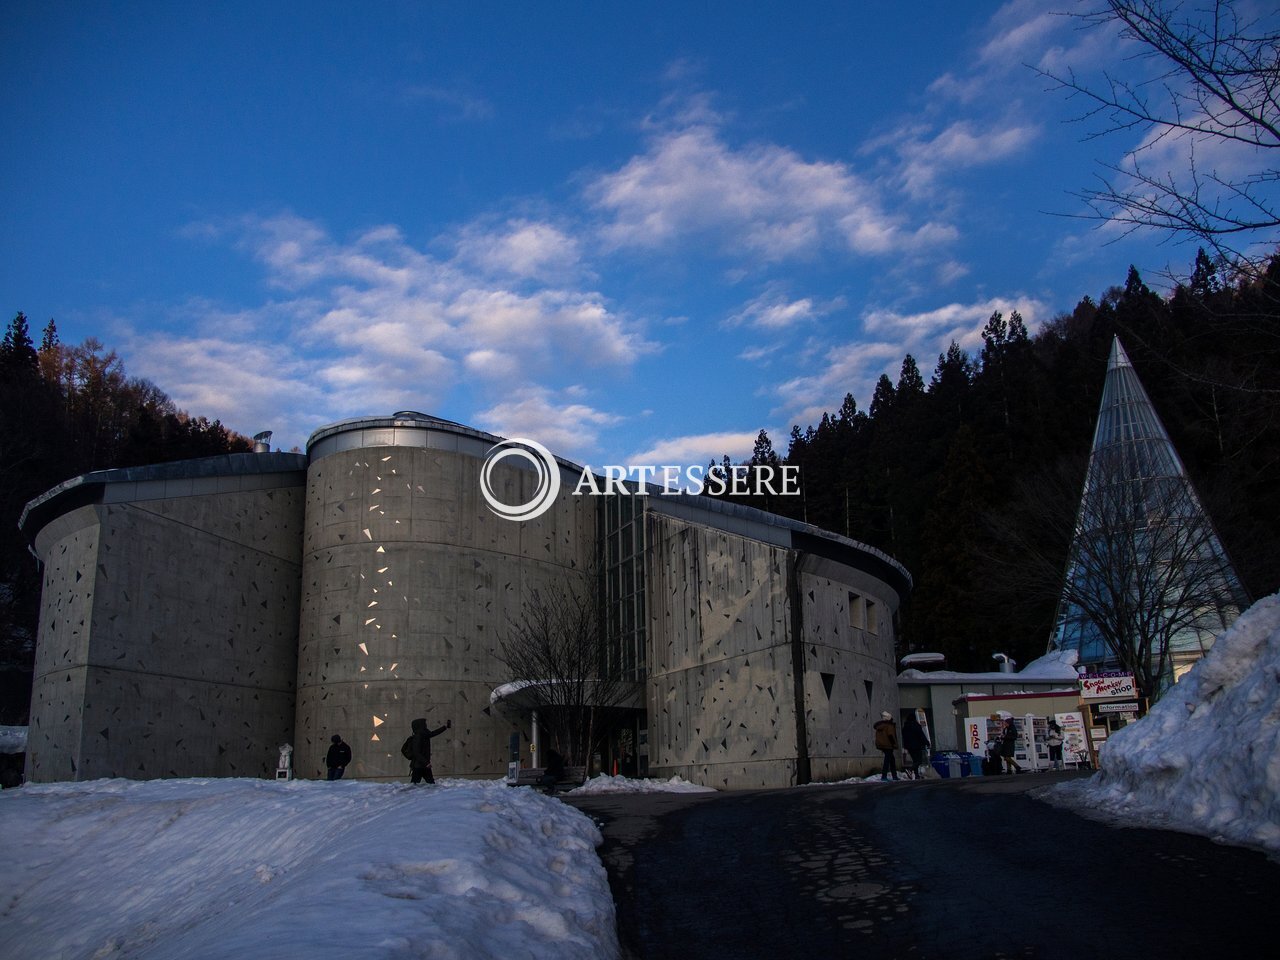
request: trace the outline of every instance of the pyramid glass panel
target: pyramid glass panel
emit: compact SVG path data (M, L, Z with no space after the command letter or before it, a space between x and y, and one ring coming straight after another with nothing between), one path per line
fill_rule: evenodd
M1181 462L1118 338L1113 343L1094 438L1050 649L1078 649L1080 665L1107 670L1125 666L1119 652L1125 650L1140 674L1144 664L1156 693L1175 680L1211 647L1214 637L1231 623L1248 600Z

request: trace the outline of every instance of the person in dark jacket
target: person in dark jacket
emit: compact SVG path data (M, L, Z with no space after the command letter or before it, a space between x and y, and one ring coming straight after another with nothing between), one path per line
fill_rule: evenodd
M326 755L327 779L333 781L341 779L344 775L346 766L351 762L352 756L350 748L342 739L339 734L334 734L331 738L331 745Z
M1004 718L1004 727L1000 744L1000 754L1006 773L1014 774L1024 772L1015 759L1015 754L1018 736L1018 730L1012 717Z
M431 753L431 739L443 733L451 727L451 719L435 730L428 730L426 718L420 718L412 721L411 727L413 732L410 738L409 751L411 782L417 784L424 781L430 784L435 782L432 770Z
M898 745L897 729L890 713L886 711L882 713L882 719L876 722L873 728L875 732L875 746L882 751L884 757L881 776L881 780L898 780L895 755Z
M903 746L911 756L913 776L919 780L921 767L926 763L926 752L930 745L927 735L917 719L914 712L910 712L904 721L902 732L902 738Z
M1064 738L1062 729L1056 721L1051 719L1048 723L1046 741L1048 748L1049 758L1055 770L1064 770L1063 755Z
M554 793L556 783L565 777L566 770L564 757L553 748L548 748L546 756L546 764L543 775L539 779L539 785L543 787L548 794Z

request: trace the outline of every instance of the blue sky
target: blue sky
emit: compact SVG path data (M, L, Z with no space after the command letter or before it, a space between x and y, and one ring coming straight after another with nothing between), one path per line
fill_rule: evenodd
M1117 162L1142 142L1142 131L1091 140L1073 105L1030 68L1134 71L1116 35L1082 30L1041 3L447 3L5 4L0 23L7 64L1 101L0 305L27 313L36 332L53 316L66 343L94 336L118 350L130 374L154 380L181 406L248 434L269 428L286 449L333 420L413 408L508 436L528 436L581 463L703 463L726 452L745 457L762 427L783 453L791 424L810 425L850 392L865 410L875 380L913 352L926 378L951 338L973 351L991 311L1018 309L1032 328L1122 280L1132 262L1155 284L1159 270L1185 270L1195 251L1071 218L1100 161Z

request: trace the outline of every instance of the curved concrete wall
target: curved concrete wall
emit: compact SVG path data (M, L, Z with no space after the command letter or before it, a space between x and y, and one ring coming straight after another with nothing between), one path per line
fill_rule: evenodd
M35 547L45 566L27 759L27 779L41 781L180 776L271 776L281 744L292 741L302 509L301 457L246 454L90 474L57 488L37 502Z
M723 788L788 786L805 780L832 781L878 769L882 758L872 742L872 725L883 709L897 714L892 616L900 600L892 586L851 565L689 520L686 516L647 514L649 764L651 773ZM866 601L871 600L874 630L866 619Z
M342 734L354 751L347 777L394 780L408 776L400 748L415 717L426 717L433 727L452 719L453 729L432 743L435 776L493 777L506 772L510 734L519 728L489 710L489 692L511 679L497 655L499 638L532 589L588 567L594 544L594 514L589 499L562 494L547 514L519 523L494 516L480 493L480 467L493 438L442 422L354 421L328 428L312 440L307 484L298 665L295 766L301 776L323 776L323 758L332 733ZM500 497L511 504L531 499L535 473L505 460L492 474Z
M95 473L66 482L28 505L22 523L46 566L27 766L31 780L174 776L273 776L278 744L291 742L297 775L321 778L331 735L340 733L352 747L351 778L406 779L408 766L398 750L416 716L454 727L433 744L436 776L495 777L505 773L515 733L526 761L530 717L509 703L514 721L490 708L490 692L514 678L499 657L500 642L533 590L593 571L597 550L613 558L623 663L632 658L646 676L647 741L636 741L651 773L722 787L782 786L808 779L835 780L879 767L870 727L882 709L896 713L893 616L911 578L893 559L863 544L752 509L704 497L648 495L603 509L598 497L573 495L581 470L561 460L561 495L542 516L519 523L493 514L481 492L480 471L496 438L461 425L409 412L330 425L313 434L307 455L247 454ZM519 458L508 458L491 471L496 494L509 505L531 501L539 476Z

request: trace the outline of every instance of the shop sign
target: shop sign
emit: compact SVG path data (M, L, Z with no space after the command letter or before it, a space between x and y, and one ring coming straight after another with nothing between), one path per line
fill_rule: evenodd
M1105 673L1080 676L1081 694L1082 699L1092 699L1130 697L1137 697L1137 691L1132 673Z
M1139 702L1115 702L1113 703L1106 703L1097 705L1096 709L1099 714L1124 713L1136 713L1139 708Z

